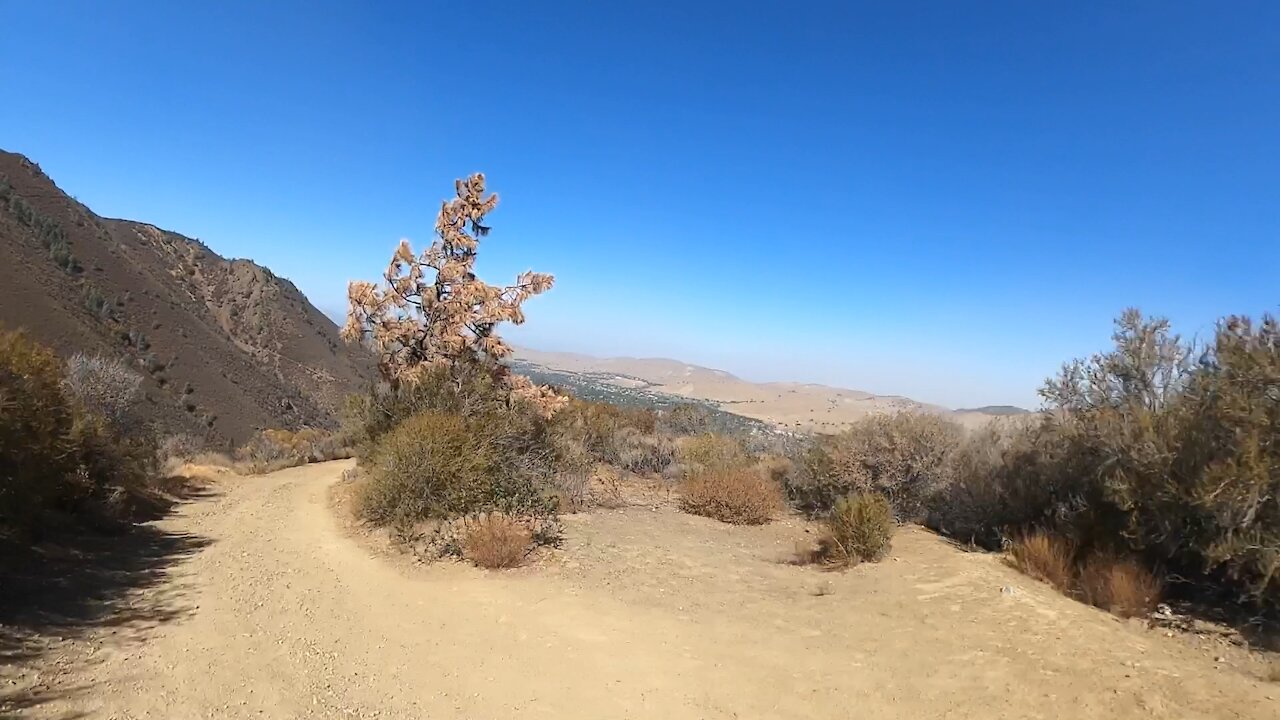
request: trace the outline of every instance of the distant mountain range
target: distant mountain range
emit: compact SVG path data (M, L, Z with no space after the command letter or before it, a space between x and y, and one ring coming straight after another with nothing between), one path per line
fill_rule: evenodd
M357 389L373 370L369 357L339 340L337 327L291 283L249 260L227 260L193 239L140 222L102 218L58 188L36 164L21 155L0 151L0 328L21 329L66 357L79 351L123 359L144 376L145 400L157 422L167 431L199 433L221 442L242 442L258 428L334 425L343 395Z
M724 371L692 365L675 360L655 358L598 358L580 354L549 352L518 348L515 355L517 367L538 379L539 374L554 373L573 376L578 387L584 387L605 399L620 396L649 401L683 399L701 402L725 411L790 429L832 431L873 413L908 411L940 414L971 427L985 424L995 417L1029 412L1012 406L989 406L981 408L953 410L899 396L878 395L862 391L811 384L785 383L752 383Z

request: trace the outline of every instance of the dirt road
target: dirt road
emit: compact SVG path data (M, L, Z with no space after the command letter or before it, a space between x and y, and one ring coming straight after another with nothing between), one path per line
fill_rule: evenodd
M25 711L37 717L150 718L1017 718L1161 717L1270 718L1280 716L1280 686L1153 631L1068 601L1001 566L993 557L960 553L918 529L901 532L890 560L837 575L778 563L776 554L804 530L794 521L745 530L650 507L572 517L566 548L536 566L503 574L450 564L416 568L378 555L346 533L330 506L329 489L347 463L327 463L257 477L220 479L215 493L158 522L166 530L204 539L199 550L169 568L161 584L139 593L136 603L163 603L167 620L136 627L123 623L87 638L82 656L43 671L51 699Z

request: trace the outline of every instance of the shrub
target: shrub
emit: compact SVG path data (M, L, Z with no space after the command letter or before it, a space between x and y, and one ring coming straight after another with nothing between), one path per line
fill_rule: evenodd
M365 457L368 480L360 508L365 518L376 524L411 523L427 519L449 519L484 511L499 511L519 516L536 518L540 539L552 540L556 503L549 477L541 474L538 459L524 455L519 416L482 416L471 418L440 412L424 412L409 419L381 438Z
M78 417L62 390L61 365L55 355L19 333L0 332L0 522L29 528L36 524L41 510L53 504L62 490L74 478L76 454L73 429Z
M137 426L133 411L139 397L143 378L120 360L76 353L67 361L63 384L66 391L84 405L87 409L100 415L122 430L127 431Z
M624 427L613 436L609 451L610 461L621 468L639 474L660 473L672 463L677 451L674 440L665 435L647 434L633 427Z
M1121 617L1138 617L1148 615L1155 610L1161 598L1162 585L1158 578L1132 559L1121 559L1105 554L1098 554L1087 561L1081 569L1079 582L1082 598L1087 602Z
M933 414L903 412L894 414L868 416L836 435L818 438L796 458L796 472L791 475L787 488L788 497L801 509L813 516L820 516L830 511L838 499L854 493L877 492L887 497L900 520L921 520L924 516L928 500L951 480L951 456L961 444L963 430L959 425Z
M1071 594L1074 587L1074 555L1075 551L1070 542L1064 539L1045 532L1032 532L1011 541L1009 545L1009 561L1011 565L1030 577L1046 582L1066 594Z
M237 465L241 470L252 473L265 473L313 462L320 462L351 457L352 453L344 437L338 434L312 428L306 428L295 432L281 429L271 429L263 431L235 451Z
M681 485L680 507L687 513L713 518L731 524L759 525L769 522L783 504L780 488L753 468L742 466L719 465L694 471Z
M368 479L360 499L360 512L367 520L379 525L417 521L429 518L453 518L481 509L491 498L490 490L496 466L492 448L471 430L460 416L427 411L411 418L383 437L368 455L366 468Z
M155 450L149 432L127 432L70 395L61 372L63 365L54 354L19 333L0 333L0 523L32 532L38 529L48 509L99 516L99 510L121 510L116 499L144 489L154 472Z
M976 474L940 494L936 515L947 529L986 540L1042 527L1067 539L1083 554L1107 553L1138 557L1200 583L1234 588L1243 599L1280 609L1280 485L1280 444L1273 441L1280 429L1280 324L1269 316L1257 325L1244 318L1229 318L1220 323L1211 346L1203 349L1181 341L1162 318L1149 319L1130 309L1116 323L1114 350L1068 364L1041 389L1048 411L995 450L998 458L985 479ZM977 512L953 512L969 500Z
M661 416L662 425L676 435L687 436L703 434L711 432L714 424L711 411L704 405L693 403L680 403L665 411Z
M739 440L730 436L708 433L684 439L680 445L677 454L681 464L693 470L734 469L744 468L752 462L745 448Z
M860 493L839 499L834 503L831 514L823 520L825 532L819 543L819 556L828 561L844 564L866 561L871 562L878 561L888 553L896 526L892 508L885 497L876 493Z
M506 514L491 512L481 514L466 520L461 541L461 549L463 557L481 567L492 569L513 568L523 563L533 546L533 532L518 519Z

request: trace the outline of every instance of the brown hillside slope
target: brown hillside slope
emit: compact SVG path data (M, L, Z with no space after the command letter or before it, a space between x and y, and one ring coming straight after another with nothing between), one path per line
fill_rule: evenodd
M122 357L144 375L146 400L156 420L167 431L206 434L215 442L241 442L261 427L331 426L343 395L357 388L370 367L367 357L340 342L335 324L316 309L292 283L249 261L224 259L197 241L138 222L101 218L60 190L36 165L21 155L0 151L0 327L21 328L67 357L76 351Z

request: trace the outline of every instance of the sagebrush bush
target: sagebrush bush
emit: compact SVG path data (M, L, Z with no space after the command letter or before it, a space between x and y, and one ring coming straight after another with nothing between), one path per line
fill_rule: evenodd
M461 541L461 550L463 557L480 567L491 569L503 569L517 567L525 561L534 546L533 533L528 526L519 519L503 513L489 512L466 519Z
M680 507L686 512L715 519L732 524L758 525L769 522L782 507L783 500L780 488L756 469L741 465L719 465L693 471L680 486Z
M677 456L681 464L693 471L720 469L737 469L747 467L751 462L751 458L741 441L731 436L710 433L684 438L679 446Z
M863 492L840 498L835 502L829 515L822 521L825 531L819 542L819 554L822 559L831 562L845 564L860 562L874 562L881 559L889 552L896 524L892 507L885 497L877 493Z
M461 416L436 412L424 412L406 420L379 440L366 457L365 474L368 478L359 499L359 512L369 521L379 525L417 521L430 518L454 518L479 510L493 497L490 491L498 464L493 457L494 449L470 429Z
M886 496L900 520L921 520L924 516L929 498L951 482L951 456L961 444L964 430L954 422L933 414L904 412L867 416L836 435L819 437L795 458L796 470L788 476L787 496L801 509L813 516L826 515L839 499L853 493L876 492Z
M139 398L143 378L120 360L76 353L67 361L63 384L69 394L83 404L85 408L100 415L122 430L135 428L137 424L132 412Z
M1220 324L1211 347L1202 348L1180 341L1164 319L1146 319L1136 311L1128 311L1116 322L1115 349L1065 366L1041 391L1048 408L1039 418L987 449L985 458L957 471L956 481L935 495L931 515L944 530L989 544L999 538L1041 527L1067 539L1081 554L1110 553L1136 557L1202 583L1235 588L1243 599L1280 609L1280 457L1280 326L1271 316L1256 325L1245 318L1228 318Z
M609 453L610 457L608 461L623 469L639 474L660 473L672 463L676 455L677 449L675 441L667 435L647 434L634 427L624 427L613 436Z

